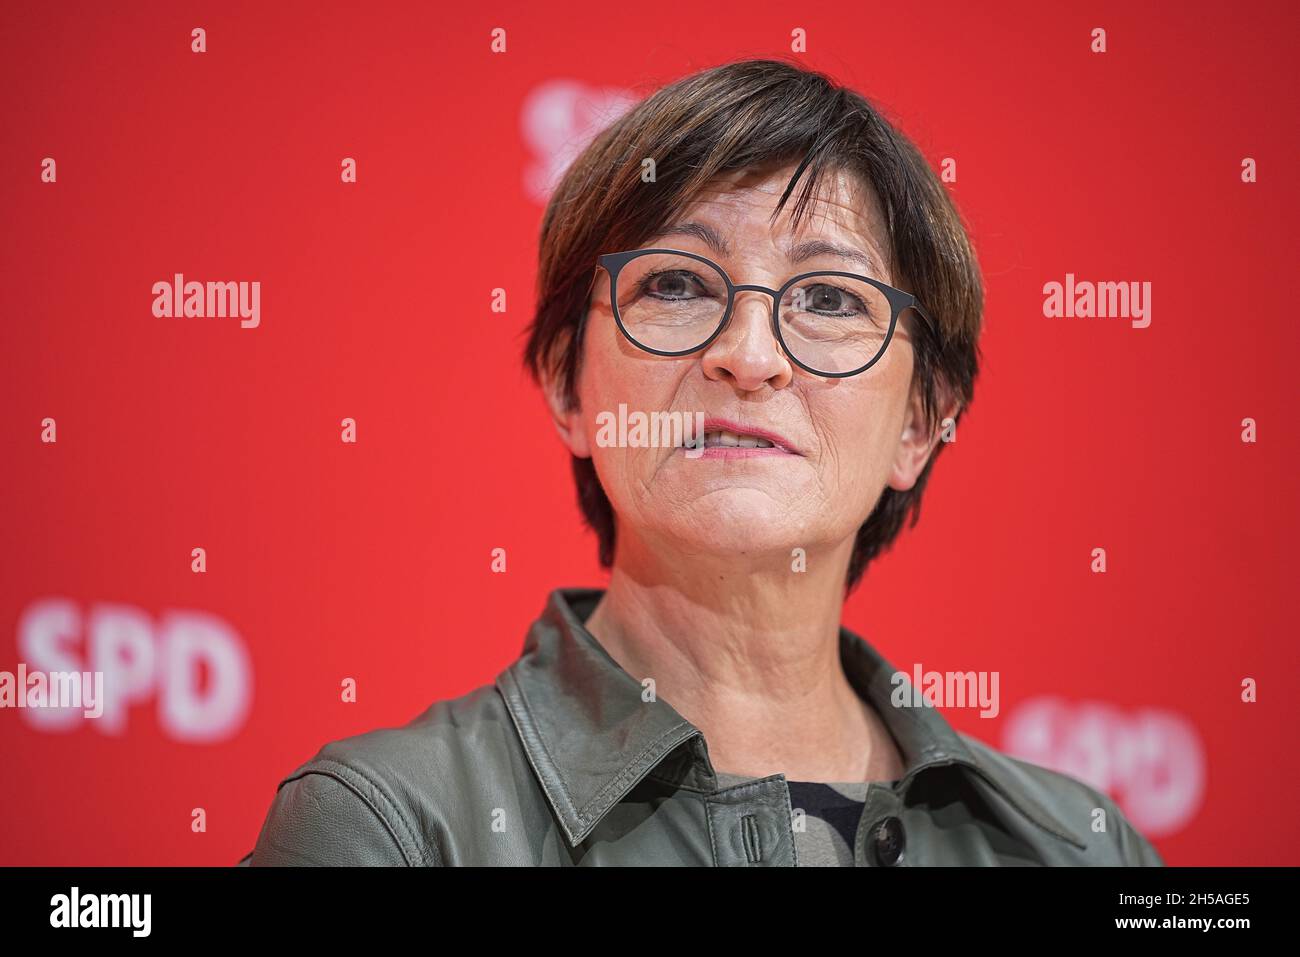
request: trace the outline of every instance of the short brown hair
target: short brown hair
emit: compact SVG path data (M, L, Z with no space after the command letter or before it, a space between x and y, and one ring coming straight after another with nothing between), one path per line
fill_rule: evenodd
M736 62L695 73L658 90L597 135L568 168L550 198L541 226L536 311L523 358L536 381L549 373L571 409L574 404L596 259L601 253L636 248L656 236L715 176L800 162L775 209L779 215L803 172L809 173L791 216L796 228L824 173L840 169L856 173L878 193L885 215L895 284L914 292L934 322L916 324L913 388L919 388L925 423L932 435L941 391L959 403L957 419L970 403L980 360L978 342L983 304L983 288L976 258L958 213L947 192L918 149L860 95L796 64L761 58ZM894 541L910 512L912 526L919 518L921 495L944 443L940 441L911 490L886 489L859 530L846 579L846 594L857 584L869 562ZM599 539L599 561L607 568L614 562L615 528L613 512L590 458L572 457L580 510ZM642 180L642 159L655 159L654 182Z

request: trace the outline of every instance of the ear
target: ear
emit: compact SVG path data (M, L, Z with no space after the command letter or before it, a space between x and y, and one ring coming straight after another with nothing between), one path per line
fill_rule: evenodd
M548 369L540 374L541 385L551 418L561 439L574 455L581 458L590 458L591 452L586 433L583 424L580 405L576 401L570 409L558 378Z
M944 419L956 419L960 406L956 399L941 391L937 405L938 420L929 432L924 427L920 391L918 386L911 391L904 419L902 432L887 485L898 491L906 491L912 488L929 460L935 447L942 437Z

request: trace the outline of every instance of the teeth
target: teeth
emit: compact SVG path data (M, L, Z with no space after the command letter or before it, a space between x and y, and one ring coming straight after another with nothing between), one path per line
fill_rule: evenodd
M757 436L749 435L739 436L736 432L725 431L706 431L705 436L705 447L768 448L774 447L773 443Z

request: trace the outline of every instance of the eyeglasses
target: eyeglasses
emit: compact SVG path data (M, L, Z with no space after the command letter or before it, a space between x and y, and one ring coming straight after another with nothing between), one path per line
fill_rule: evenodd
M929 326L932 322L913 295L860 274L838 271L819 271L797 274L778 289L752 284L736 285L719 265L702 255L674 249L653 248L600 255L597 262L609 275L612 310L620 331L639 349L661 356L683 356L707 347L728 325L738 291L758 291L772 296L772 331L788 358L799 367L818 376L839 378L860 374L880 360L893 337L900 313L912 307Z

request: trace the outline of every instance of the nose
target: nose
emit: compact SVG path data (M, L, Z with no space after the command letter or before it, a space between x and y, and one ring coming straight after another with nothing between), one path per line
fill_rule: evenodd
M708 378L731 383L740 391L751 392L768 385L777 390L788 386L793 378L794 368L783 353L773 332L772 319L773 300L769 294L753 290L743 290L736 293L732 313L725 328L703 353L701 360L704 373Z

